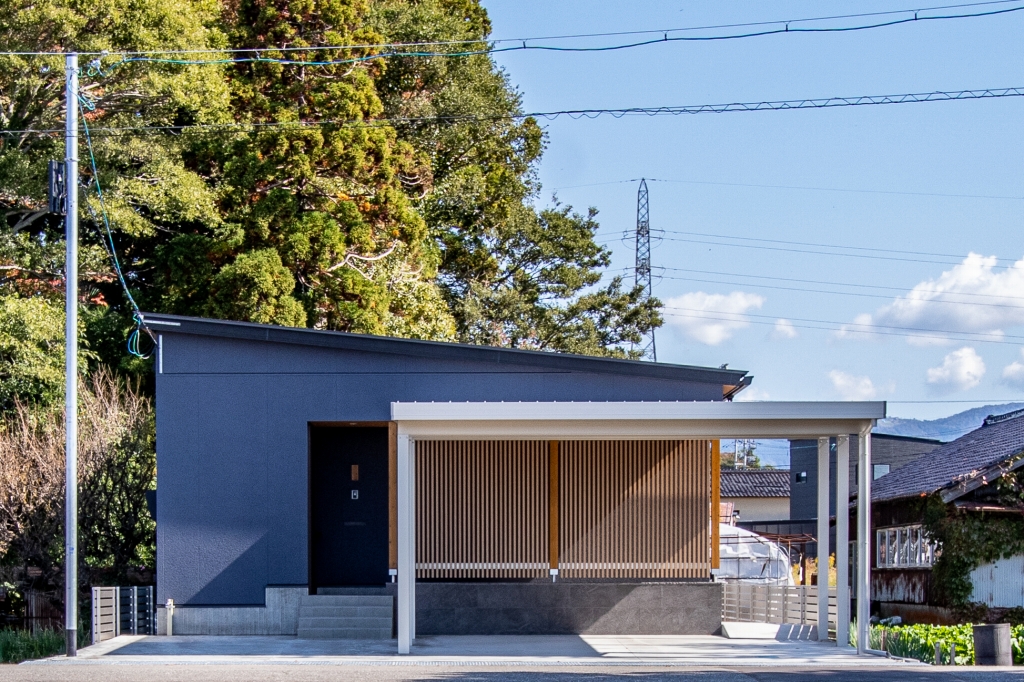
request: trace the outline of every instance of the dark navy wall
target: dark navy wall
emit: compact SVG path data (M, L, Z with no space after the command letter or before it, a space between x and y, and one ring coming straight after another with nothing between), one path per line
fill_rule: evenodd
M627 401L722 400L722 384L577 371L558 371L526 365L452 360L169 333L163 331L157 378L157 449L158 453L157 556L158 601L197 605L262 604L266 585L307 585L307 497L308 423L312 421L388 421L392 401Z

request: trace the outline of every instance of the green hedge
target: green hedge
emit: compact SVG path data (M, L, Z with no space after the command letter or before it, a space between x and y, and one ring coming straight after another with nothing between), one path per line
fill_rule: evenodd
M946 626L922 625L872 626L870 636L870 647L877 650L882 650L883 631L885 631L885 650L893 656L916 659L928 663L934 663L934 649L937 642L942 644L943 657L940 664L949 664L949 649L951 644L955 644L957 653L956 665L974 665L973 629L971 624L964 625ZM1011 627L1011 642L1014 665L1024 665L1024 624Z

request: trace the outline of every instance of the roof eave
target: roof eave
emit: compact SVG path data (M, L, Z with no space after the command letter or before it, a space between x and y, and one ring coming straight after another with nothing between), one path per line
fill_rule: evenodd
M746 371L598 357L543 351L516 349L379 336L343 332L284 327L273 325L152 313L142 313L144 324L153 325L156 332L248 340L436 358L451 358L457 355L462 359L575 371L616 374L726 386L749 385L751 378Z

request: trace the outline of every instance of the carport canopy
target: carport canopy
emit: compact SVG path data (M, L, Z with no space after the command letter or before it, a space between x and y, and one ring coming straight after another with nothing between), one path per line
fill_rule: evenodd
M770 439L818 439L818 555L828 555L829 527L829 438L837 438L837 501L849 500L849 435L859 435L858 469L857 594L870 595L870 513L871 431L877 420L886 417L885 401L839 402L739 402L713 401L705 402L444 402L392 402L391 415L398 429L398 653L409 653L415 634L415 440L638 440L759 438ZM848 503L836 503L837 641L843 647L849 638L850 600L848 568ZM857 599L858 651L865 651L870 599ZM819 632L828 633L827 599L819 600Z

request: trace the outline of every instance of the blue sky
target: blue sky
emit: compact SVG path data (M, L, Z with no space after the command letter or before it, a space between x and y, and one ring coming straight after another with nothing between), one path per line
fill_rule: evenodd
M555 192L563 203L600 209L601 236L613 250L616 269L633 265L633 247L619 238L635 226L637 182L622 182L641 177L663 180L649 183L652 228L667 231L654 248L655 294L669 305L667 324L656 335L660 361L742 368L756 376L750 397L762 399L886 399L894 416L934 419L982 403L1024 398L1024 261L1024 190L1024 97L986 100L813 110L544 122L550 142L540 169L544 202ZM522 92L525 110L702 104L1024 86L1024 11L990 18L918 23L857 33L794 34L712 43L671 43L608 53L504 53L497 60ZM901 2L649 2L485 0L497 38L672 28L909 8ZM842 257L832 249L689 235L680 232L881 249L857 252L891 259ZM911 337L858 333L857 324L959 331L960 338L924 333ZM826 253L744 248L739 243Z

